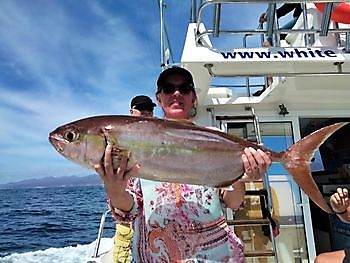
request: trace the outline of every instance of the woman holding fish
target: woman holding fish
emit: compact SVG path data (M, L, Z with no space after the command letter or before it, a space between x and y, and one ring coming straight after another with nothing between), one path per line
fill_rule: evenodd
M129 221L133 223L134 233L132 248L132 262L139 262L239 262L244 262L243 245L227 224L223 212L225 207L236 209L242 204L245 192L244 182L261 179L272 161L261 149L245 148L242 160L245 172L242 178L234 182L231 189L223 189L206 186L154 181L134 177L142 168L142 164L135 163L127 168L129 156L127 154L121 157L120 165L117 169L113 168L112 154L114 150L111 143L106 145L104 163L94 167L104 182L106 192L116 221ZM195 113L197 98L191 73L184 68L173 67L165 70L160 74L157 83L157 101L162 108L166 119L175 119L181 121L189 120ZM164 159L164 162L172 160Z

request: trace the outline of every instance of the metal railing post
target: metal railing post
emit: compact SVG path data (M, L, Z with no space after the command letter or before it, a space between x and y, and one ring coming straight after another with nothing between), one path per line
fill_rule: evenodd
M96 258L98 257L98 253L102 236L103 236L103 230L106 217L110 211L110 210L105 211L101 217L101 219L98 234L94 251L92 258Z
M159 0L160 19L160 50L161 66L162 68L165 64L165 60L164 55L165 51L164 40L164 24L163 9L164 5L163 4L163 0Z
M215 4L214 12L214 16L213 20L214 19L213 23L214 33L213 35L216 37L220 36L219 35L220 29L221 10L221 4Z

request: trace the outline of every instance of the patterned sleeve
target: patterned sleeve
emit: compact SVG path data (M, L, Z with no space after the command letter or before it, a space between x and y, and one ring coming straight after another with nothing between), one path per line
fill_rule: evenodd
M134 203L132 209L128 212L123 211L117 208L113 208L110 203L110 199L107 200L109 208L110 208L113 216L113 220L117 223L122 222L134 222L137 216L143 213L143 197L139 178L130 178L126 189L131 195L133 197Z

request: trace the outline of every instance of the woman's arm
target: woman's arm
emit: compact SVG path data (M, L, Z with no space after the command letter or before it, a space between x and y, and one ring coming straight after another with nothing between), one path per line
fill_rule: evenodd
M232 189L228 190L221 190L223 191L222 196L223 201L227 207L231 208L232 209L238 209L242 204L244 200L245 192L245 183L240 180L232 184Z

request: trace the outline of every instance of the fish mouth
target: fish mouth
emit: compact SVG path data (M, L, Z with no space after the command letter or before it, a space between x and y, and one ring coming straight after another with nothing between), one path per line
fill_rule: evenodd
M60 144L60 143L62 139L60 136L54 133L50 133L49 136L49 141L54 147L57 151L62 152L63 152L63 149L61 145Z

